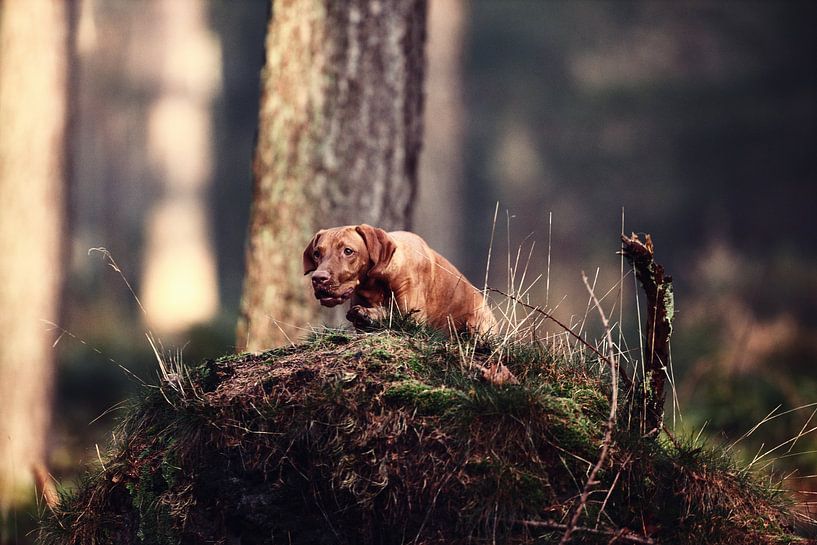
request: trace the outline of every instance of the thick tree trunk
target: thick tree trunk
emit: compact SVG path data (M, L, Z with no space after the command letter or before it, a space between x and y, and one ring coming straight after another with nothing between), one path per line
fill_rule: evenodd
M64 136L66 113L66 81L68 56L66 3L53 0L8 0L0 4L0 274L0 464L0 506L4 511L20 499L33 499L33 470L44 476L47 437L51 415L51 395L53 376L53 354L48 322L57 322L59 296L65 259L62 253L63 214Z
M274 2L267 33L266 64L263 72L258 139L254 161L254 186L249 235L246 278L237 335L238 349L259 350L299 337L310 324L319 325L318 307L303 276L300 255L317 228L365 222L388 229L409 228L415 192L422 130L422 93L426 6L424 0L351 0L343 3L332 0L283 0Z

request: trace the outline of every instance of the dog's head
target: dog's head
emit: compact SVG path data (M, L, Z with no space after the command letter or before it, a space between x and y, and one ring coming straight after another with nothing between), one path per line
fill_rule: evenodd
M363 224L356 226L345 226L318 231L307 246L303 254L304 275L312 272L312 283L315 296L323 306L332 307L345 302L366 278L382 278L396 249L395 243L384 230Z

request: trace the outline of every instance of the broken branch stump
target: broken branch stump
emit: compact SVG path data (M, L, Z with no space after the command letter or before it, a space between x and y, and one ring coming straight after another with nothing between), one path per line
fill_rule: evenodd
M663 424L665 393L665 386L670 354L670 339L674 314L674 298L671 276L665 274L664 267L654 261L654 246L650 235L646 234L643 243L635 232L630 236L622 235L622 253L628 260L635 270L637 278L646 294L647 302L647 320L644 343L644 374L633 389L631 407L634 417L631 421L639 423L641 434L653 435L659 432Z

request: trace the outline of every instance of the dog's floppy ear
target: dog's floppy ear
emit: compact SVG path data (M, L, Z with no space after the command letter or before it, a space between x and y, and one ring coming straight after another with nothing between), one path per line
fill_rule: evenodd
M318 264L315 262L313 255L320 236L323 234L324 230L319 230L313 237L304 251L303 256L303 261L304 275L308 274L316 270Z
M369 253L369 267L368 275L372 277L382 276L386 267L391 259L396 249L396 245L387 232L382 229L373 227L366 224L361 224L356 227L356 232L360 234L364 241Z

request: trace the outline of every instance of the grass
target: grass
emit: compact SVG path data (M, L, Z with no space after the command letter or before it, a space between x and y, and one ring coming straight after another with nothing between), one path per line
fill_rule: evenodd
M492 343L463 339L448 340L405 319L391 323L394 329L361 334L330 330L317 333L304 344L256 355L225 356L186 370L174 364L172 375L160 387L146 388L123 421L102 467L92 468L77 490L65 494L60 509L42 521L41 544L291 543L296 544L352 543L369 544L559 543L598 455L609 412L610 385L593 361L561 355L542 344L507 344L498 352ZM647 543L710 544L806 543L794 534L789 499L759 475L739 466L720 448L642 438L621 421L595 487L583 508L570 543ZM479 367L499 357L520 380L520 384L498 387L482 382Z

